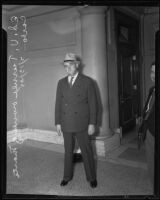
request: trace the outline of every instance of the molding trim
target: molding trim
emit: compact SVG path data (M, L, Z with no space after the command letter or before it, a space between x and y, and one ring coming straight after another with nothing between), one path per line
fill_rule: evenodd
M79 12L82 16L85 15L89 15L96 14L94 15L100 14L101 15L105 14L106 9L107 11L107 6L79 6L78 8Z
M23 12L27 12L27 11L35 13L31 16L30 15L28 16L27 14L27 18L30 17L35 17L35 16L48 14L50 13L62 11L70 8L74 6L61 6L49 5L51 6L41 5L3 5L3 12L4 12L8 15L18 14ZM43 9L41 9L42 7L43 6Z

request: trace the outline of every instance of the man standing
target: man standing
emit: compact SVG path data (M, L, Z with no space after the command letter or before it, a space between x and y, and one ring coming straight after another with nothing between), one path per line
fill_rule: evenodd
M61 186L66 186L73 176L73 154L75 139L76 138L80 147L83 159L86 175L87 181L89 181L92 188L96 187L97 185L96 175L94 161L91 144L89 137L91 135L95 132L96 116L96 95L93 80L87 76L80 74L78 70L80 63L78 60L76 55L72 53L68 53L65 57L63 64L65 69L67 73L67 76L61 79L58 83L56 95L55 114L55 122L58 134L59 135L63 134L64 142L65 155L64 156L64 170L63 179L61 182Z
M155 149L155 63L152 63L151 68L151 74L150 72L151 79L154 85L150 88L149 94L147 100L145 108L145 119L147 126L147 130L145 142L146 155L147 159L149 173L151 181L151 182L154 188L154 167Z
M152 83L153 81L153 86L150 88L148 96L142 113L142 122L143 122L140 127L139 132L140 136L142 134L145 141L145 147L147 162L149 174L153 188L154 186L154 167L155 149L155 65L154 61L151 65L151 70L150 75Z

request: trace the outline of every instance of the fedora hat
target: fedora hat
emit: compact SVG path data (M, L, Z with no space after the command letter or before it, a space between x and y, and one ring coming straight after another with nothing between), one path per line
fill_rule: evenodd
M67 53L65 56L64 62L71 61L76 61L77 62L78 61L77 58L76 54L72 53Z

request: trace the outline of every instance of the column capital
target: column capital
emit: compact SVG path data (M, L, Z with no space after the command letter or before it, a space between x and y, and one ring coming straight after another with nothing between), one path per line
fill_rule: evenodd
M107 9L107 6L84 6L86 7L79 6L78 9L79 13L83 16L85 15L98 14L104 14Z

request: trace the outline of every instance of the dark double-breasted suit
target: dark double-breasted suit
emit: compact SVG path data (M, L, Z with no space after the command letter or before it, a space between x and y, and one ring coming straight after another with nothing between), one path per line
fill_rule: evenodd
M155 153L155 88L154 86L150 88L147 100L144 107L143 112L143 119L145 119L146 131L145 145L146 157L148 168L148 170L152 185L154 185L154 171Z
M147 128L147 130L148 128L150 132L154 137L155 133L155 98L152 97L155 95L155 86L152 86L149 91L149 92L145 105L143 109L142 116L143 120L144 118L146 122L145 121ZM148 107L149 105L150 109L148 111Z
M95 174L94 162L92 150L88 134L88 124L96 124L96 117L97 111L96 96L95 90L94 83L92 79L79 73L72 87L69 86L68 81L68 77L62 78L58 83L56 96L55 113L55 125L60 124L62 129L64 140L65 155L64 172L64 180L72 180L73 170L73 154L75 138L76 137L81 150L85 168L87 180L90 181L96 179Z

